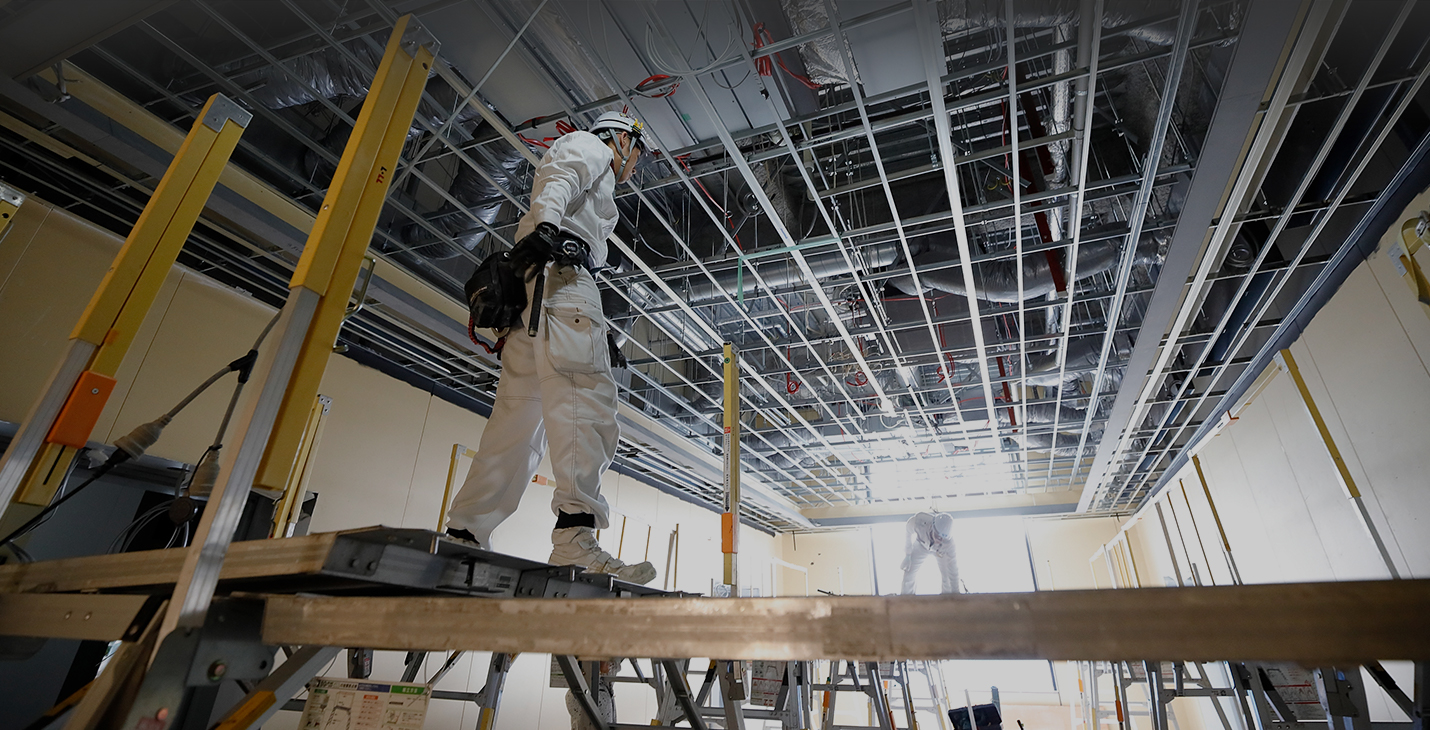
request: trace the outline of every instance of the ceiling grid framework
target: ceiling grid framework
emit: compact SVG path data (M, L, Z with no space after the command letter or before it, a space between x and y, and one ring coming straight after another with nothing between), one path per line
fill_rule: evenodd
M656 148L617 197L622 219L613 248L626 260L599 276L608 315L633 363L619 382L625 426L617 467L703 504L720 504L720 342L738 346L744 394L742 455L751 521L766 530L806 529L856 514L895 515L996 497L1031 510L1133 510L1156 492L1330 275L1387 197L1418 181L1411 166L1428 135L1426 3L1303 2L1289 15L1272 0L875 0L685 0L657 3L550 0L181 0L133 17L88 47L67 50L63 68L108 87L163 123L184 128L210 93L228 93L256 113L234 163L307 214L321 200L393 22L412 12L443 44L372 245L383 266L429 288L417 299L382 287L346 324L340 339L354 357L489 404L501 366L465 343L451 309L476 261L512 244L534 168L558 121L581 129L605 110L627 108L645 121ZM29 57L2 58L5 67L27 74L0 85L0 177L121 232L133 224L153 178L112 141L83 126L104 116ZM206 219L186 246L183 261L267 301L277 298L296 258L295 243L258 232L274 213L249 200L244 214ZM0 26L33 10L21 1L0 7ZM55 154L69 144L101 166Z

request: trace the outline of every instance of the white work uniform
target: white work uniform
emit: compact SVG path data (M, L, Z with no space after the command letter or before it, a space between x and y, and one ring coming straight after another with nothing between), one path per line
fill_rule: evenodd
M906 541L906 558L902 566L904 573L901 593L907 595L914 594L917 571L930 555L936 558L942 579L941 593L960 593L957 561L952 540L939 540L934 527L934 514L925 512L917 514L907 522Z
M492 531L515 511L549 445L555 486L552 511L593 514L598 530L609 526L609 507L600 493L601 477L613 460L618 441L617 390L612 374L600 297L594 278L583 268L547 265L542 310L536 337L529 337L524 324L510 331L501 356L502 370L493 409L465 482L448 511L448 527L469 529L481 544L490 548ZM530 209L517 227L517 240L532 232L538 223L548 222L578 236L589 245L593 266L604 266L607 240L617 223L611 149L591 133L577 131L556 139L536 170ZM520 320L529 322L533 282L527 282L528 306Z

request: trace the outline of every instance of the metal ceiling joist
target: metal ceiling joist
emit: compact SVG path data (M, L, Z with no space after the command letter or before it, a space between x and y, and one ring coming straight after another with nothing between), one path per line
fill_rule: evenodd
M1163 146L1171 128L1172 114L1176 106L1177 93L1189 51L1190 43L1198 18L1199 0L1183 0L1172 53L1165 78L1152 138L1142 167L1144 179L1128 215L1130 228L1122 253L1121 265L1117 270L1116 294L1111 300L1096 373L1091 380L1091 401L1096 405L1102 388L1107 364L1114 342L1114 334L1126 300L1125 295L1131 280L1135 252L1140 242L1155 178L1155 172L1162 164ZM1079 437L1078 451L1080 455L1087 443L1091 420L1096 414L1097 408L1089 407ZM1055 413L1055 427L1061 412L1059 408Z
M1099 443L1091 472L1083 488L1079 511L1089 509L1094 491L1103 480L1115 449L1123 444L1111 435L1121 433L1133 420L1134 402L1151 399L1159 374L1176 351L1175 342L1201 298L1191 295L1179 312L1175 307L1182 300L1194 265L1198 268L1190 290L1194 295L1210 275L1232 217L1224 212L1240 210L1261 157L1269 147L1273 130L1277 129L1293 84L1276 85L1277 78L1298 78L1309 51L1291 51L1298 31L1316 35L1325 13L1306 15L1312 3L1306 2L1299 14L1287 13L1284 3L1273 0L1251 0L1241 33L1257 42L1237 44L1212 122L1152 297L1147 308L1125 371L1124 383L1115 399L1103 440ZM1212 235L1211 246L1207 246L1208 231L1219 218L1222 222ZM1146 373L1160 347L1161 355L1150 377ZM1275 91L1263 112L1262 104L1272 87ZM1138 378L1145 378L1145 387L1137 388ZM1170 323L1170 342L1163 344Z
M1360 140L1355 168L1349 173L1329 206L1318 214L1312 228L1290 263L1292 270L1303 261L1326 228L1334 214L1356 184L1404 113L1415 101L1416 94L1430 76L1430 65L1426 65L1405 90L1399 104L1390 112L1373 140ZM1324 161L1377 70L1414 8L1414 0L1404 3L1370 65L1343 108L1302 184L1293 195L1289 210L1279 217L1259 257L1252 267L1253 274L1264 265L1265 256L1285 229L1316 172ZM1291 277L1287 275L1279 278L1273 286L1253 299L1252 319L1259 319L1272 305ZM1229 361L1235 356L1250 338L1252 331L1233 332ZM1156 456L1162 457L1187 429L1196 426L1189 415L1188 421L1180 425L1172 437ZM1216 365L1210 380L1216 383L1228 369L1228 362ZM1210 390L1196 399L1191 412L1196 413L1213 394ZM1151 440L1136 457L1143 460L1157 445ZM1220 337L1225 330L1229 319L1225 317L1212 334ZM1150 469L1141 474L1138 486L1145 485L1155 470ZM1194 367L1201 368L1210 352L1208 348L1203 351ZM1333 269L1322 270L1315 283L1324 282ZM1364 215L1358 228L1365 225L1376 209L1372 208ZM1317 293L1309 287L1301 301L1307 301ZM1339 245L1337 252L1353 245L1354 238ZM1173 418L1171 413L1163 421L1163 427L1171 425ZM1185 384L1177 394L1177 398L1187 397ZM1403 167L1396 180L1405 179ZM1129 482L1123 489L1134 488ZM1394 189L1393 194L1404 194Z

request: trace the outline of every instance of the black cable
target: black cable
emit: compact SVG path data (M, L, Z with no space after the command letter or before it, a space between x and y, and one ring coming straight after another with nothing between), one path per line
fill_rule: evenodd
M49 505L21 526L0 541L0 546L4 546L34 529L44 522L46 517L67 501L75 496L115 467L130 458L129 454L122 450L116 450L112 456L102 465L84 482L64 496Z
M164 419L171 419L208 388L229 372L238 372L238 383L225 415L220 432L220 437L226 428L243 387L249 378L257 359L257 350L276 323L282 311L279 312L265 326L254 345L245 355L233 361L212 376L186 397L165 415ZM57 508L95 482L115 467L133 457L130 453L118 447L93 474L76 488L50 504L29 520L0 541L1 548L43 524ZM11 544L11 549L22 559L23 550ZM219 448L217 444L210 449Z

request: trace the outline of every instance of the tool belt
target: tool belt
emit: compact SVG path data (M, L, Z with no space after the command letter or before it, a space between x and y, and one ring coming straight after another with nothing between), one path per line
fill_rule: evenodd
M497 341L495 348L489 346L476 336L475 329L509 330L517 326L528 302L524 282L525 271L519 271L512 262L508 251L499 251L484 258L465 285L464 290L469 306L468 334L471 341L491 354L499 354L505 340L504 336ZM558 266L580 266L591 272L590 246L577 237L565 235L555 248L552 260ZM527 333L534 337L538 327L545 279L544 265L537 275L533 297L531 322Z
M589 246L582 239L566 234L563 230L563 238L553 248L552 263L558 267L579 266L591 273L593 269L591 265ZM545 279L545 268L543 265L537 273L533 289L530 315L527 331L528 336L535 337L538 331L541 313Z

